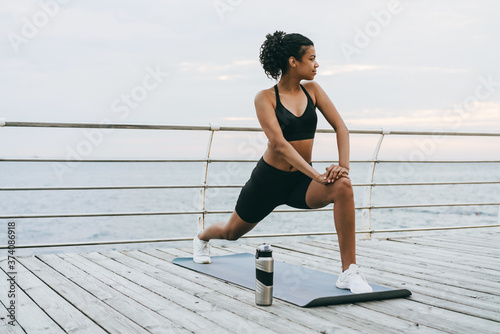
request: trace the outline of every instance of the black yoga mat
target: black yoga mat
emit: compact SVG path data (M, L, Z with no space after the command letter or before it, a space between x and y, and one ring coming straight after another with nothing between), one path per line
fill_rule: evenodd
M396 298L407 297L412 294L408 289L392 289L371 284L374 292L368 293L354 294L344 289L338 289L335 285L338 276L295 265L274 261L274 276L273 297L282 300L286 301L301 307L309 307L336 304L349 303ZM196 264L191 257L177 258L173 260L174 264L248 288L255 290L255 255L248 253L211 257L212 264Z

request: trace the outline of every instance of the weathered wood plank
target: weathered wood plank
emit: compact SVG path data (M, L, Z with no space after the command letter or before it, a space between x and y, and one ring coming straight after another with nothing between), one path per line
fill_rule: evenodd
M211 303L204 300L201 296L210 293L210 290L201 291L192 284L187 285L185 280L178 275L168 275L164 272L152 266L141 263L119 252L111 252L103 254L91 253L84 256L132 281L140 282L143 286L152 291L159 294L182 307L189 309L197 316L201 316L211 320L227 331L234 331L235 325L247 320L228 310L226 305L220 305ZM250 322L248 324L252 330L268 333L273 331L259 324Z
M64 333L64 332L53 319L52 319L31 299L24 293L22 286L23 277L22 276L22 267L16 259L16 270L17 274L14 278L16 282L14 290L15 297L11 300L15 300L15 316L17 321L17 325L27 332L43 332ZM10 288L9 276L2 270L0 270L0 299L3 305L8 305L9 301L7 292ZM3 269L5 260L5 258L0 260L0 264ZM10 319L6 319L8 323Z
M17 269L19 274L18 284L27 295L55 322L66 332L77 333L105 333L105 331L94 322L74 307L37 277L20 264Z
M205 318L196 316L194 313L147 289L139 284L140 282L131 281L101 266L78 254L60 254L59 256L78 267L88 272L91 272L94 277L111 286L115 289L141 303L145 306L167 318L171 321L181 325L193 332L198 332L204 329L214 327L214 323Z
M447 285L465 289L484 293L486 300L491 294L500 295L500 284L498 281L498 271L495 276L493 271L489 271L490 275L485 277L482 268L457 264L456 262L451 265L446 263L447 258L442 256L439 260L429 260L424 256L418 254L414 256L409 256L398 249L394 248L389 251L384 250L383 247L372 247L372 245L365 243L358 243L357 253L363 259L376 261L380 259L384 259L383 264L389 267L387 270L396 270L399 272L405 272L409 277L422 278L428 282L444 283ZM331 248L331 245L324 243L316 243L317 246L321 246L326 249ZM337 252L338 247L334 247L334 251Z
M451 270L468 271L472 269L480 269L485 278L493 280L498 276L498 270L483 267L478 263L473 261L465 263L465 259L461 258L459 262L454 255L451 259L441 252L431 251L423 247L409 247L405 244L388 241L384 242L376 241L370 242L358 242L357 247L358 249L363 248L371 252L378 252L382 254L391 254L396 258L401 257L413 261L422 265L437 265Z
M131 333L181 331L231 333L235 332L294 333L341 333L459 332L498 333L500 328L500 246L500 229L477 230L429 233L415 237L392 237L387 240L358 241L358 258L370 282L387 286L408 288L414 293L411 298L370 302L305 309L277 300L268 308L255 306L253 291L173 265L170 261L177 256L191 256L191 248L112 252L106 253L43 255L36 257L19 258L19 270L18 288L25 301L17 306L29 314L28 327L7 327L0 322L0 333L46 332L101 333L105 331ZM326 237L321 240L286 243L276 243L275 259L337 274L341 268L337 237ZM236 243L212 248L214 255L231 254L235 252L254 252L256 247ZM5 289L6 277L4 271L0 272L0 291ZM6 296L0 292L0 308L5 309Z
M455 263L459 260L463 264L474 266L478 266L496 271L497 268L500 267L500 261L493 259L487 255L477 254L461 253L459 258L457 252L452 249L444 248L439 248L437 243L430 247L416 243L417 238L415 239L407 237L405 238L390 238L386 240L370 240L360 241L356 244L360 247L366 244L370 247L377 247L382 248L388 246L397 247L401 246L400 250L395 250L398 251L406 252L426 253L425 258L432 258L434 259L447 258ZM326 243L335 247L338 249L338 243L330 241L325 241L329 239L319 240L318 243ZM438 252L436 248L440 249Z
M399 267L397 263L390 258L377 257L371 260L366 258L362 258L363 270L371 282L388 286L404 288L410 289L414 294L411 298L417 301L436 304L458 312L466 313L489 320L500 321L500 315L497 310L499 309L499 298L493 295L470 290L459 287L450 286L445 283L429 283L425 275L416 278L407 276L407 268L403 269ZM296 243L293 250L303 253L312 252L312 245ZM309 256L305 254L296 255L297 258L308 259L303 261L303 265L307 265L310 260ZM405 286L395 286L394 282L404 282ZM328 258L328 253L323 252L318 256ZM283 247L290 251L289 246L276 245L279 247ZM416 265L412 270L421 270Z
M457 249L461 251L466 251L475 254L492 255L497 258L500 257L500 254L498 253L499 247L498 245L492 246L478 242L474 243L470 242L462 242L459 241L459 236L426 236L418 238L419 240L428 242L442 246L449 247L453 249Z
M27 333L20 326L17 322L13 325L8 324L8 319L4 318L3 314L1 318L0 316L0 333L11 334L20 334ZM5 304L4 306L1 302L0 305L0 310L4 311L5 310Z
M20 262L37 277L59 294L71 304L98 324L103 328L109 328L113 331L127 333L146 333L147 331L106 304L101 300L93 296L83 289L73 283L65 277L34 257L19 258ZM106 299L106 296L101 297Z
M104 283L96 278L94 272L90 271L86 271L70 263L55 255L43 255L38 257L45 263L80 287L97 298L102 298L105 303L146 330L153 333L176 332L185 333L189 331L157 313L142 304L131 298L127 294L123 294L112 286Z
M10 301L8 296L8 292L10 289L10 285L8 281L7 282L8 276L2 269L0 269L0 313L0 332L5 333L12 334L25 333L25 332L16 319L15 321L8 317L9 313L7 310L10 304ZM1 268L6 268L5 264L6 258L0 258Z
M443 283L476 291L480 291L489 294L493 293L500 296L500 285L498 272L490 270L485 270L481 267L460 265L460 263L448 264L447 258L441 257L440 261L433 261L422 256L410 256L401 252L390 252L367 246L363 244L357 247L360 255L366 258L370 257L376 259L380 256L388 260L403 266L410 270L411 267L418 267L418 272L425 275L429 275L429 280L434 282Z
M366 303L363 305L368 308L374 307L376 310L437 329L447 331L451 330L460 331L465 329L483 331L486 333L495 333L492 329L498 323L490 320L475 317L441 308L440 305L430 305L414 302L415 295L412 297L395 301L381 301L374 306L376 304ZM284 261L309 266L315 269L321 268L321 262L317 263L311 257L299 252L292 255L293 249L289 252L279 255ZM372 280L372 282L389 286L393 286L390 282L397 282L397 276L365 266L364 271L371 277L377 277L378 281ZM414 312L417 310L422 311L421 317L415 317ZM394 302L399 305L396 307L384 304L390 302ZM379 283L382 279L389 277L386 284ZM408 287L412 292L417 285L413 287L407 283L407 289ZM300 258L308 258L305 263ZM425 313L427 307L430 311Z
M500 245L500 235L491 235L491 239L489 238L483 237L483 235L471 236L467 235L455 234L451 234L453 235L448 235L444 237L447 241L451 241L456 242L459 244L463 244L476 246L480 246L488 248L499 249ZM438 242L443 239L443 236L434 235L432 236L426 236L426 239L430 239Z
M358 316L362 310L358 310L358 306L351 304L346 304L342 305L338 305L314 308L306 309L301 309L294 307L301 313L308 313L318 318L332 321L337 325L344 327L341 332L345 331L345 328L351 328L357 332L370 333L401 333L401 327L397 328L393 328L390 323L385 323L381 320L378 322L373 322L370 316L371 311L364 312L362 317ZM190 252L186 249L182 250L176 249L162 249L159 251L173 253L172 258L179 256L189 256ZM273 304L272 310L274 310L275 305L291 305L277 299ZM404 327L406 332L412 332L415 328L411 326ZM238 246L235 250L232 246L229 253L240 252ZM296 320L301 322L305 316L299 316ZM220 253L220 250L215 249L215 254ZM206 275L202 275L204 282ZM200 274L192 272L196 275L200 276ZM435 331L430 330L429 333L433 333ZM187 275L191 274L183 274Z
M2 315L0 317L0 333L11 334L21 334L26 333L16 320L14 322L10 324L8 323L13 320L7 317L8 312L7 311L6 305L0 298L0 312L2 312Z
M136 259L126 255L133 252L125 252L112 254L114 259L123 263L129 263L136 268L140 268L144 273L162 281L170 285L174 285L186 291L190 291L213 305L217 305L220 308L225 309L233 314L234 319L226 319L229 328L235 330L235 324L244 324L253 330L256 327L262 326L264 328L279 332L290 330L289 323L279 318L274 317L264 308L255 305L250 306L240 302L235 298L216 293L211 289L205 287L195 282L179 278L181 271L183 275L185 270L169 262L164 262L165 266L173 268L173 272L168 271L157 265L153 265ZM298 324L292 329L298 333L305 333L310 330ZM234 292L239 294L244 293L248 294L248 291L238 288Z
M445 268L441 266L429 266L429 264L423 261L424 257L418 262L406 259L406 256L400 252L384 253L365 243L358 243L357 254L363 259L376 261L380 258L386 258L380 265L385 265L384 270L397 270L397 272L404 272L410 277L420 278L429 282L444 283L449 286L480 292L488 295L492 294L500 296L500 282L493 280L484 279L481 269L478 269L478 275L471 275L475 267L469 267L468 271L464 272L453 268ZM338 253L338 245L333 245L328 243L318 242L314 244L324 249L331 249ZM441 256L441 260L446 259ZM418 270L414 269L418 266Z
M412 254L418 254L426 259L432 259L439 260L445 258L451 264L459 263L464 265L480 267L486 269L496 271L499 266L491 262L491 259L486 256L476 256L473 254L460 254L460 258L456 255L458 254L452 250L444 249L439 249L439 251L432 247L427 247L414 243L410 241L406 242L402 242L403 239L396 239L392 238L385 241L375 242L372 244L368 242L369 247L377 247L381 248L386 247L389 249L395 249L395 252L401 252L405 254L411 253ZM359 242L358 245L362 245L366 242Z
M399 333L403 331L406 332L414 330L418 328L423 330L425 327L428 332L434 332L434 330L425 326L418 327L416 323L407 321L390 315L378 312L375 310L368 310L365 308L361 307L357 304L349 304L345 305L337 305L325 308L329 310L334 310L337 316L352 318L350 320L359 322L361 318L365 321L364 326L370 325L371 328L375 329L379 332L384 332L395 331ZM240 246L232 248L233 251L238 252L254 252L255 247L244 245L240 245ZM318 262L318 267L329 268L329 264L322 260ZM302 261L298 261L293 264L303 263ZM321 312L325 311L322 307Z
M207 277L198 273L175 266L171 266L170 261L177 256L156 250L145 250L147 251L135 252L129 255L170 272L178 274L194 283L213 289L214 293L223 294L248 305L248 309L252 311L255 306L254 301L254 293L245 289L240 293L241 288L216 279L206 279ZM337 318L334 322L331 317L320 317L309 310L300 309L288 303L277 300L274 300L272 308L266 310L279 318L297 324L292 326L304 326L317 332L332 333L343 329L345 331L349 324L349 320L342 318Z
M475 257L482 257L488 259L496 264L500 263L500 255L498 250L494 250L482 247L478 247L469 245L459 244L455 242L451 241L446 241L438 242L430 240L423 238L413 238L411 239L390 239L392 240L402 242L409 242L423 246L428 247L432 247L442 249L447 249L457 253L458 254L471 254Z

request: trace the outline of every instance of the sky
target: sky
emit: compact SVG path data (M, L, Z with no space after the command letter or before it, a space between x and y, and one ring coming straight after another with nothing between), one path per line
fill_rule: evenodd
M148 1L114 0L105 1L87 0L0 0L0 117L7 121L90 122L193 125L259 126L252 101L258 91L273 86L276 82L266 77L258 61L259 49L267 34L278 30L301 33L314 41L319 65L316 80L328 94L350 129L444 130L455 131L498 131L500 124L500 34L500 2L492 0L408 0L312 1L276 0L152 0ZM121 131L102 136L79 130L63 130L0 128L3 156L66 156L84 140L95 144L88 156L106 155L112 152L121 157L128 152L142 153L146 156L164 153L170 149L205 148L204 138L190 142L177 140L177 134L162 135L142 132L124 135ZM320 117L318 128L327 128L328 124Z

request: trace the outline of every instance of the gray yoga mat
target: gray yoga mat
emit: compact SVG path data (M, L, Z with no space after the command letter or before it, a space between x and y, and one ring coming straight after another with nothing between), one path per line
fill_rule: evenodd
M370 284L374 291L370 293L354 294L344 289L338 289L335 285L338 276L295 265L285 263L274 260L274 276L273 297L282 300L286 301L301 307L309 307L336 304L349 303L407 297L412 294L408 289L391 289L386 287ZM189 257L177 258L173 260L174 264L254 290L255 286L255 255L248 253L220 256L212 256L212 264L197 264Z

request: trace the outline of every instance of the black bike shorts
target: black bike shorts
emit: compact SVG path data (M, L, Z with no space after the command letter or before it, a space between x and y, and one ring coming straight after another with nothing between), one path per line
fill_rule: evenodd
M276 168L268 164L261 158L252 172L251 176L242 189L238 198L235 210L242 220L249 223L257 223L269 214L279 205L286 204L295 208L310 209L305 200L307 190L312 179L299 171L288 172Z

